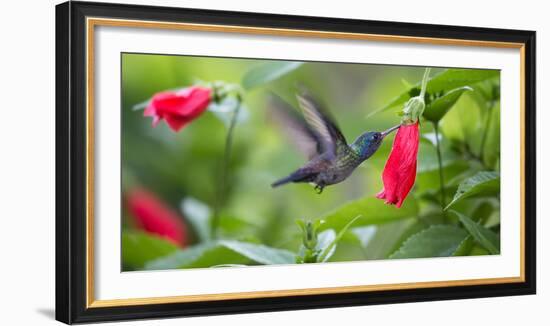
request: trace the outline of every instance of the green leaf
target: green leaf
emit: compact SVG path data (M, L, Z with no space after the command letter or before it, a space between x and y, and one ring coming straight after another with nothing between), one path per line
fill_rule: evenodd
M445 209L447 209L456 203L466 198L476 195L487 196L494 195L498 195L500 192L500 177L499 173L490 171L481 171L466 180L460 184L456 192L452 201L448 205Z
M466 86L470 86L476 83L499 75L500 71L495 70L463 69L449 69L433 77L428 81L427 88L427 94L434 94L442 92L446 92L449 90ZM375 112L384 111L396 106L404 103L411 98L412 90L421 88L420 82L412 88L397 97L385 106Z
M351 225L361 217L361 215L358 215L345 225L338 233L331 243L323 249L318 258L319 263L320 262L326 262L334 253L336 249L336 245L347 231Z
M469 255L474 245L473 241L471 236L467 236L460 244L456 250L452 255L453 256L465 256Z
M219 264L221 265L217 265L211 266L211 268L215 268L232 267L246 267L249 265L239 264Z
M452 213L456 215L464 226L475 240L492 254L500 254L500 241L498 235L486 228L475 222L468 217L454 210L451 210Z
M454 106L439 122L444 138L459 146L457 149L464 151L463 147L466 146L468 150L475 154L479 154L479 148L481 141L483 129L484 129L483 122L482 110L472 96L462 96L458 102ZM468 95L472 95L471 91Z
M215 242L209 242L179 250L167 256L151 261L145 265L145 269L150 270L158 270L182 268L186 268L209 267L224 264L243 264L251 262L247 259L222 246L218 246Z
M317 250L321 252L325 250L336 238L336 232L332 229L328 229L318 234L317 239L317 243L315 247L315 250Z
M173 243L160 237L137 231L128 231L126 230L122 232L122 260L124 265L137 269L141 269L148 261L168 255L178 250L178 247Z
M488 218L492 215L495 210L495 205L488 201L483 200L483 201L478 202L476 206L473 206L471 210L465 211L461 211L462 213L472 217L473 221L482 225L484 225Z
M373 226L369 226L369 228L374 228L374 233L371 237L369 242L364 245L364 253L367 260L385 259L399 248L402 242L412 235L420 231L423 227L422 223L419 223L417 219L413 217L385 224Z
M489 126L487 131L486 141L483 147L483 152L482 154L483 160L487 166L494 166L496 162L500 156L500 102L497 102L492 109L490 109L487 113L490 117Z
M151 100L152 99L148 99L148 100L142 102L134 105L132 108L133 111L143 110L150 104Z
M354 226L361 226L385 223L410 217L414 217L418 215L418 206L416 200L411 196L408 197L401 208L385 204L383 200L378 199L372 196L368 196L357 200L351 201L322 217L325 222L319 226L319 230L333 229L337 231L341 230L357 216L361 215L354 224Z
M482 69L449 69L437 75L428 82L427 89L428 93L433 93L444 92L448 90L465 86L469 86L500 75L500 71L496 70Z
M418 156L418 163L417 172L418 174L427 173L435 171L438 172L439 170L439 166L437 156L437 150L435 146L428 146L420 143L419 152L423 154ZM442 147L442 167L445 168L454 165L460 166L465 165L467 168L468 166L467 162L461 161L461 157L453 151Z
M219 223L217 231L217 238L224 238L237 239L242 240L242 237L247 235L250 236L257 233L257 229L258 227L240 218L234 216L228 215L220 215L219 219Z
M486 249L478 245L474 245L469 254L471 256L485 256L490 254Z
M355 227L351 229L351 231L357 239L358 243L362 246L360 247L366 248L371 242L374 238L377 233L378 229L378 227L374 225L370 225L372 226L367 226Z
M251 89L255 87L272 81L299 68L304 62L280 61L270 61L268 62L262 63L248 70L242 79L242 84L245 89Z
M272 264L292 264L295 260L294 254L289 251L280 249L272 248L264 245L230 240L222 240L218 243L258 263L267 265Z
M500 225L500 212L498 209L494 211L489 215L484 224L485 227L490 228Z
M457 88L450 91L432 101L427 107L424 112L423 115L426 119L436 123L451 109L465 91L472 91L472 88L465 86L463 87Z
M186 268L209 267L223 265L239 265L252 263L259 264L293 264L296 258L292 252L285 250L268 247L264 245L232 240L220 240L193 246L173 253L167 256L153 261L146 265L146 269L154 270L165 269Z
M211 210L207 205L196 199L191 197L186 197L181 203L181 210L186 219L191 225L201 243L202 242L209 241L211 238L211 227L210 222Z
M461 228L450 225L436 225L428 228L413 235L406 240L398 250L389 257L390 259L413 258L442 257L452 256L460 247L465 238L469 235L467 232Z

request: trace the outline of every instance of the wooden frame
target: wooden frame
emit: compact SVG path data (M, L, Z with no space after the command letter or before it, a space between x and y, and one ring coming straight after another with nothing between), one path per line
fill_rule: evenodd
M230 12L78 2L66 2L56 7L56 267L56 318L66 323L143 318L298 309L418 301L528 294L535 293L535 32L525 31L352 20ZM93 110L94 106L93 71L94 28L99 25L210 31L236 33L369 40L520 49L521 63L522 158L521 277L507 278L331 288L137 299L96 300L93 295L93 229L94 131Z

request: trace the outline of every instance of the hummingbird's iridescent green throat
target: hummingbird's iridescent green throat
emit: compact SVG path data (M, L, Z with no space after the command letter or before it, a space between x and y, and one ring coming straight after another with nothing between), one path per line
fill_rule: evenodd
M366 132L360 135L352 144L348 144L344 136L332 118L312 96L303 90L297 97L299 105L302 110L303 118L299 117L289 105L276 95L271 95L270 106L273 118L279 122L285 129L286 133L300 150L308 157L309 161L304 165L289 175L273 183L272 188L291 182L305 182L314 184L318 193L322 192L325 186L339 183L348 178L357 167L375 153L387 135L399 128L399 124L383 132Z

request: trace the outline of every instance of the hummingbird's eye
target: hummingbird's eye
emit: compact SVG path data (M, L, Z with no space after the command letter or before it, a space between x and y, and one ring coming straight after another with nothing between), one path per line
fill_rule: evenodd
M375 140L379 140L381 137L382 136L378 133L376 133L373 135L373 139Z

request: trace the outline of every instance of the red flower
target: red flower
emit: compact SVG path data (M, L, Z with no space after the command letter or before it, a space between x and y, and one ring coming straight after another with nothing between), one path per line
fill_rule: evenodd
M172 242L182 247L185 246L187 239L187 231L181 217L173 210L153 194L145 190L139 189L133 189L127 196L128 209L135 219L137 226L147 232L153 234L163 237Z
M203 87L193 86L176 91L167 91L158 93L153 96L148 105L144 111L144 116L149 116L153 117L153 126L156 126L164 118L168 125L172 130L177 132L187 124L198 117L209 105L211 98L211 89Z
M401 125L396 134L391 152L384 169L382 177L384 185L384 189L376 195L378 199L385 199L386 204L395 204L399 209L414 184L416 176L417 161L417 157L419 142L419 122L409 125Z

